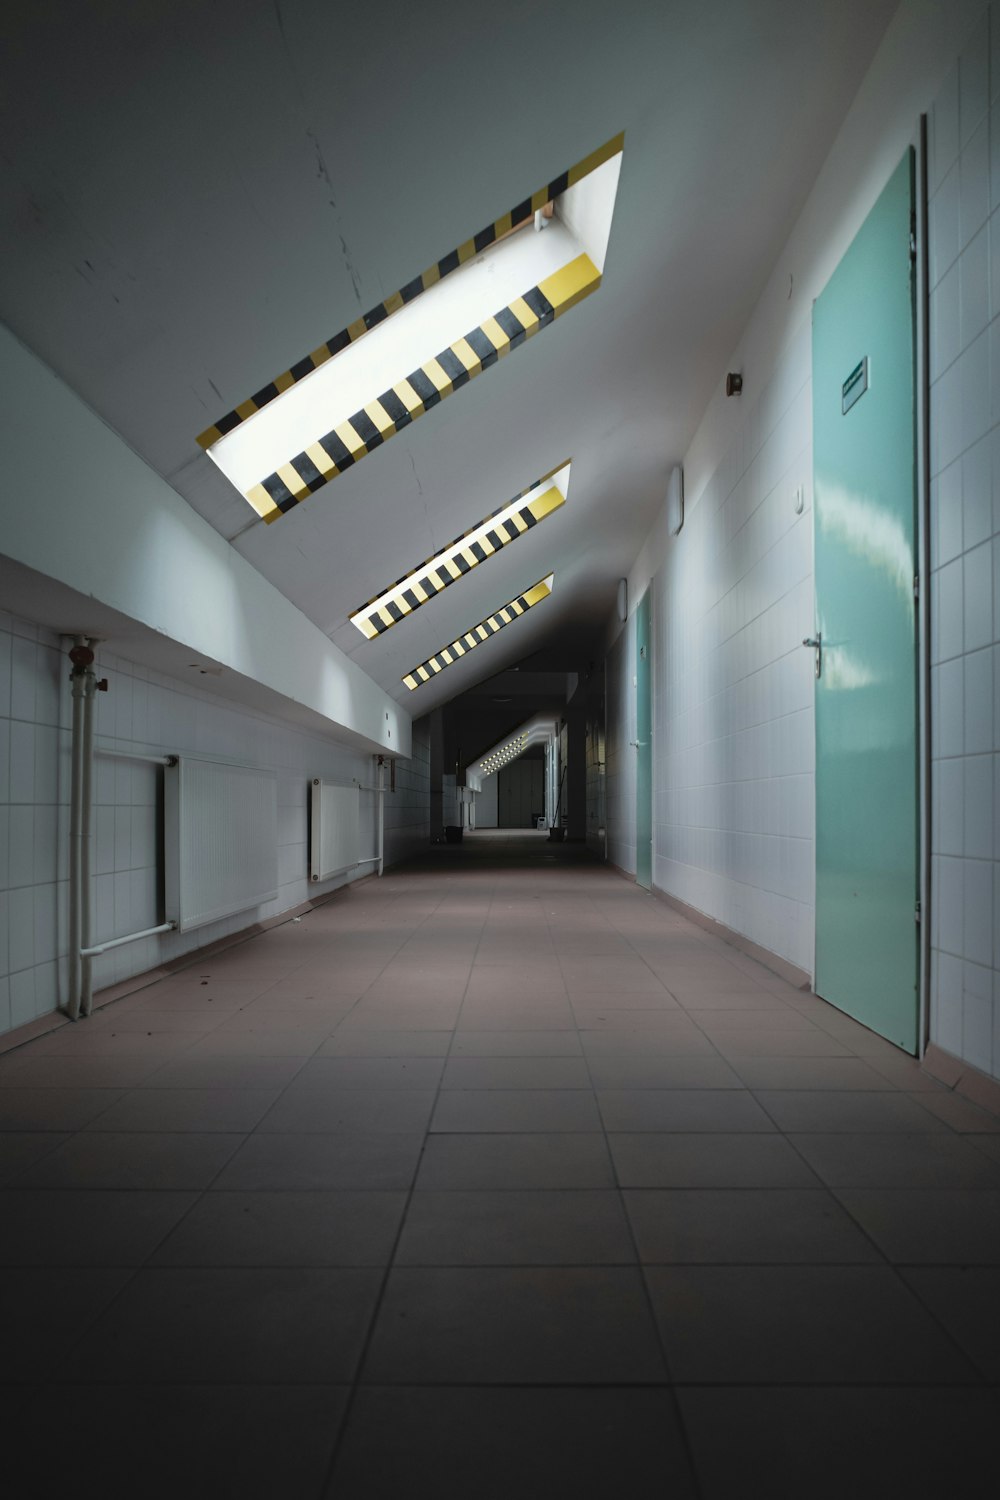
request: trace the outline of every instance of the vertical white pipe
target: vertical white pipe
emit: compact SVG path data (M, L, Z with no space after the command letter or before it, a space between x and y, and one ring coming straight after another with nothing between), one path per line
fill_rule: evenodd
M79 1018L81 976L79 952L81 945L80 903L81 881L81 843L82 767L81 763L84 674L75 668L71 675L72 695L71 776L69 898L68 1015L75 1020ZM77 636L76 645L84 645L84 639Z
M377 873L380 878L384 871L384 814L385 768L380 758L377 770L377 837L378 859Z
M80 857L80 948L86 949L93 945L91 888L92 802L93 747L94 731L94 695L96 691L96 676L88 667L84 677L81 747L81 830L79 843ZM80 1005L83 1015L90 1015L92 1008L92 958L83 956L80 960L81 984Z

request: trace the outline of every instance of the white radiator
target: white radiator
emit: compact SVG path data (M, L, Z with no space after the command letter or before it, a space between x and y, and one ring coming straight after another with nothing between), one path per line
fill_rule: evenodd
M360 859L359 824L359 788L327 782L317 778L311 783L311 816L310 875L313 882L322 881L357 865Z
M278 890L277 834L277 777L274 771L182 756L164 771L164 867L166 919L183 931L260 905L275 898Z

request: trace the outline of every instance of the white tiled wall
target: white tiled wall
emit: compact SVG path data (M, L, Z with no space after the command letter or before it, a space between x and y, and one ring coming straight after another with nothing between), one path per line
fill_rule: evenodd
M630 743L636 739L635 658L635 621L630 618L609 651L606 661L606 788L608 825L607 854L609 861L628 873L636 873L636 775L635 752Z
M601 858L605 856L607 813L606 808L607 792L605 756L605 731L602 699L599 706L588 710L586 734L586 841L591 850Z
M793 339L770 383L746 405L742 427L701 494L690 497L684 529L667 544L663 565L653 580L654 682L654 884L809 971L813 965L814 766L812 658L799 644L813 628L810 331L808 322ZM796 512L796 491L801 491L803 513Z
M932 913L931 1026L933 1041L981 1070L1000 1077L1000 637L1000 6L981 19L935 102L929 118L931 442Z
M638 584L651 577L654 603L654 883L810 971L814 947L814 736L812 658L798 643L813 630L810 327L807 315L794 335L782 337L774 376L756 402L740 397L740 429L723 453L699 434L698 471L712 472L689 499L685 528L674 542L655 528L637 560ZM929 109L930 258L932 832L931 1037L939 1046L1000 1078L1000 2L984 11L930 110L932 87L917 107ZM634 782L620 748L635 735L631 667L625 663L634 629L631 620L607 658L610 858L634 869ZM759 347L783 317L764 299L750 322ZM813 246L814 296L831 271L824 241ZM797 486L803 486L804 510L800 518L791 503ZM834 209L829 232L842 239ZM785 258L773 274L785 285ZM706 431L725 430L717 415ZM851 206L847 179L839 187Z
M66 955L68 941L69 665L62 640L39 627L0 615L0 1032L50 1012L66 1000ZM343 876L318 887L308 881L308 781L313 776L372 785L372 758L221 700L205 689L181 683L101 652L96 663L98 676L109 678L109 692L97 696L97 744L114 749L207 754L266 765L278 771L279 896L272 904L184 934L150 938L104 955L95 964L95 989L129 977L344 883ZM95 759L94 826L94 938L98 942L161 922L161 773L158 767L99 756ZM427 845L428 737L415 726L413 760L397 765L397 791L385 798L385 860L389 864ZM362 836L375 848L375 797L362 792Z
M394 793L386 793L384 804L384 844L386 865L394 864L426 850L429 844L429 772L430 744L429 721L424 718L413 722L412 730L411 759L396 764Z

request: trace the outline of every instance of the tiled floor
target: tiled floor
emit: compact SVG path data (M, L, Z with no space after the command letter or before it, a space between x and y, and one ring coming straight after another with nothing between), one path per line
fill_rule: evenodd
M483 837L343 894L319 909L0 1058L0 1274L4 1492L16 1500L64 1493L303 1500L763 1497L953 1496L996 1484L1000 1404L1000 1121L937 1087L899 1052L575 851L536 838Z

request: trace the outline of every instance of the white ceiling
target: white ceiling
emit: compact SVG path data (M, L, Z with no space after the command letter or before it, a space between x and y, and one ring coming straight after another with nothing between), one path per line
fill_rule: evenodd
M563 0L378 6L302 0L18 0L8 9L0 107L0 315L280 590L407 708L418 714L556 639L589 650L699 418L890 17L897 0ZM500 213L624 128L624 162L602 289L546 331L271 526L264 525L194 444L204 427ZM569 456L574 463L568 505L402 624L369 643L348 622L349 612ZM402 674L553 568L555 596L414 694L401 685Z

